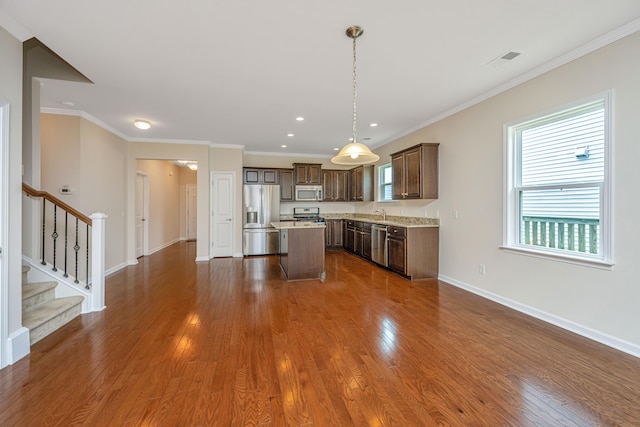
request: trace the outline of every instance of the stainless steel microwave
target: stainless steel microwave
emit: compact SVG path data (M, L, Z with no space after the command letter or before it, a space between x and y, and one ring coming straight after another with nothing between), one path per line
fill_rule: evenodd
M322 201L322 192L323 190L321 185L295 185L295 201Z

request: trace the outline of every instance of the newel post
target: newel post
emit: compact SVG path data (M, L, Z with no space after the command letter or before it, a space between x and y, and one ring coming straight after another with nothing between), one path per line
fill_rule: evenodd
M94 213L89 216L92 220L92 233L91 237L92 241L91 256L91 284L92 290L91 311L101 311L106 307L105 304L105 227L107 215L104 213Z

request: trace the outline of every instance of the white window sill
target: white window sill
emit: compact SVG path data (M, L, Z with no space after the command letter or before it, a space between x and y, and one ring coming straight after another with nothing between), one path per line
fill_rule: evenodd
M607 262L603 260L583 257L579 257L567 254L555 253L532 249L527 247L513 246L500 246L500 249L506 252L511 253L539 258L576 265L607 270L612 270L615 264L611 262Z

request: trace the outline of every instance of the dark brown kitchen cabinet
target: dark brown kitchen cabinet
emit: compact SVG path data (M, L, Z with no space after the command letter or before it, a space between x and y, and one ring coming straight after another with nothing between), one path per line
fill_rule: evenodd
M348 180L349 170L322 170L323 201L349 201L349 185L348 187L349 179Z
M278 169L251 168L243 168L243 184L278 184Z
M371 260L371 223L361 222L356 222L356 234L355 253L359 255L368 260Z
M389 226L387 239L388 261L388 267L394 271L413 280L438 277L439 253L439 227L428 227L410 228L393 226Z
M350 195L349 200L354 201L374 201L374 165L365 165L354 168L349 171L350 191Z
M394 200L405 199L438 199L438 143L423 143L392 154L392 197Z
M344 245L344 249L355 253L356 233L355 224L356 222L352 220L344 220L344 239L343 241Z
M309 184L318 185L322 184L321 179L322 179L321 172L321 164L310 164L294 163L294 176L296 185L302 185Z
M279 173L280 193L280 201L294 201L294 179L293 177L294 173L293 169L281 169L277 172Z
M343 247L343 220L339 219L326 219L325 222L326 226L325 231L325 244L327 249L334 249Z

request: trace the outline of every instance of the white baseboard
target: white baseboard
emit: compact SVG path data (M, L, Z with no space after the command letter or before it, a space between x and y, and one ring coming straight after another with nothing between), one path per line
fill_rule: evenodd
M151 255L174 244L179 242L181 240L177 239L175 239L165 244L155 248L149 251L150 252L146 255Z
M438 279L452 285L520 312L551 324L597 342L631 355L640 358L640 346L574 322L500 296L446 276L439 275Z
M244 256L245 255L241 252L236 252L238 253L234 253L233 256L235 258L243 258Z
M209 262L210 258L207 256L199 256L201 257L196 257L195 261L198 262Z
M125 262L120 264L105 271L105 277L106 277L130 265L133 265L129 263L131 262ZM137 264L137 260L136 259L135 264Z
M13 364L30 353L30 342L29 329L23 327L9 335L7 342L7 361L9 364Z

